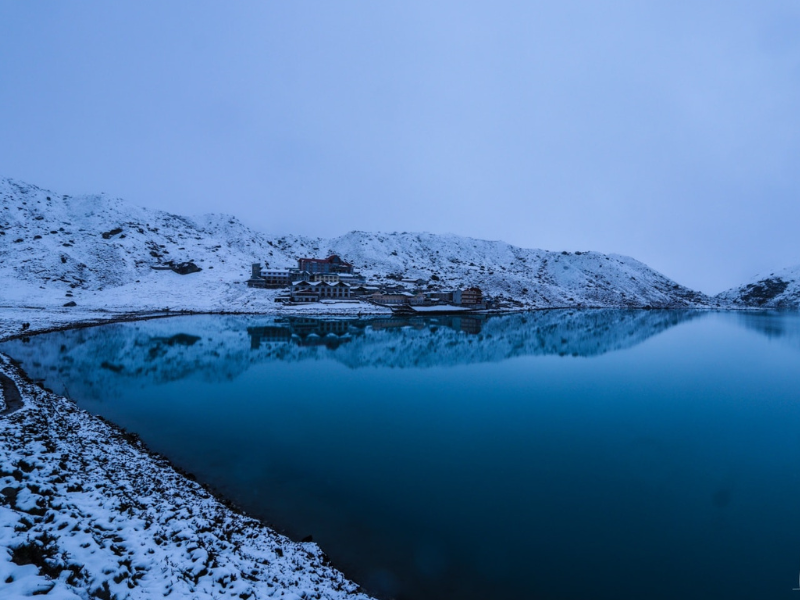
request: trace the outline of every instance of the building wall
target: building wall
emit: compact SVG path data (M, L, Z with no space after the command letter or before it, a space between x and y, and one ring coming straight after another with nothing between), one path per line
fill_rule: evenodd
M330 283L339 283L339 273L316 273L310 275L310 280L314 282L322 281Z
M349 286L343 285L326 285L324 284L320 286L320 296L328 298L350 298L351 295Z
M341 299L349 299L351 296L351 291L349 285L337 283L298 281L293 283L291 292L292 298L303 296L316 295L318 299L326 298Z
M333 255L325 259L320 259L302 258L298 259L298 269L301 271L306 271L311 274L320 273L353 273L353 266L343 261L337 256Z
M476 288L470 288L463 291L461 295L461 304L478 304L482 302L482 293L480 289Z
M296 292L293 291L291 295L291 300L295 302L318 302L320 298L318 294L312 291L301 290Z
M409 303L409 297L405 295L399 294L382 294L378 293L371 296L372 300L380 304L400 305Z
M453 302L453 292L444 292L438 291L436 292L430 292L426 295L433 300L437 300L441 302Z
M262 271L261 275L266 281L267 285L274 286L288 286L291 282L291 275L289 271Z

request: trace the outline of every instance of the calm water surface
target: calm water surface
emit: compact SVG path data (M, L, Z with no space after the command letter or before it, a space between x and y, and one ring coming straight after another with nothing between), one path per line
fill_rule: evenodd
M800 570L800 317L796 314L726 314L647 311L557 311L486 319L328 320L233 317L183 317L49 334L0 345L0 350L22 361L28 373L76 399L80 405L140 434L147 444L295 539L311 534L346 574L380 597L429 599L516 598L566 599L715 598L792 598Z

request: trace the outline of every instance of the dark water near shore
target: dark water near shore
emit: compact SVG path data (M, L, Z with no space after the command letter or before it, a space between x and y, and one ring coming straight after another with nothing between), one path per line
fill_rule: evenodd
M0 345L0 350L22 361L27 373L76 399L80 405L140 434L147 444L296 539L311 534L344 572L381 597L432 599L513 598L569 599L792 598L800 575L800 317L796 314L726 314L653 311L557 311L491 318L323 320L240 317L184 317L55 333Z

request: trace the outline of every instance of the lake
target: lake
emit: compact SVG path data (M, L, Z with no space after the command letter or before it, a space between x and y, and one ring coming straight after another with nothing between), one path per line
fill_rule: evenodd
M522 598L561 599L796 598L800 568L800 318L799 314L655 311L564 310L491 317L340 319L198 316L125 323L47 334L0 344L0 350L19 360L30 376L76 400L80 406L137 433L153 449L295 540L311 534L338 567L377 597L425 599Z

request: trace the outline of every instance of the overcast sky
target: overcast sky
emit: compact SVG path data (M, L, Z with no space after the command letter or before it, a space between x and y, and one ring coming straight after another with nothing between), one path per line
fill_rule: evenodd
M762 271L800 263L800 1L701 0L501 2L369 1L213 2L27 2L0 0L0 176L17 178L66 194L105 192L140 205L181 213L228 212L261 231L332 237L351 230L447 232L553 250L595 250L632 255L689 287L716 293Z

